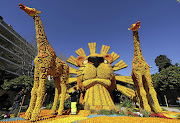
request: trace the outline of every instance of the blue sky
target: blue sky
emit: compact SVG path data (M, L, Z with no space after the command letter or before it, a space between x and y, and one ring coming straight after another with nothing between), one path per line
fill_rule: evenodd
M43 12L39 15L42 19L46 34L49 42L56 52L57 55L62 52L69 57L72 55L77 57L76 50L80 48L83 48L86 54L89 55L89 50L88 43L93 42L97 42L97 48L96 52L100 53L102 44L103 45L111 46L109 54L113 51L120 55L119 60L124 60L128 67L115 73L130 77L131 73L133 56L134 53L132 31L127 30L132 24L141 21L141 27L139 30L139 34L142 52L147 63L151 66L151 74L158 72L158 67L156 66L154 61L157 56L162 55L167 55L168 58L171 59L173 64L180 63L180 4L175 0L50 0L0 0L0 11L4 21L8 24L12 25L13 29L19 33L22 37L26 37L35 35L35 28L33 19L24 12L20 10L18 4L21 3L27 6L35 8Z

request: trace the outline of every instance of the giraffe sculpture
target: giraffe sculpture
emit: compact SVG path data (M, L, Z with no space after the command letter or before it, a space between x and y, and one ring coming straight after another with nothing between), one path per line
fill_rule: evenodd
M127 29L133 31L133 35L134 51L134 56L132 64L133 66L131 76L132 74L132 79L133 79L136 92L137 97L140 104L140 107L145 109L146 110L150 112L153 111L157 113L162 111L162 110L159 104L157 97L156 91L154 90L153 83L150 73L149 65L145 62L145 59L144 59L141 51L139 38L138 34L138 30L140 27L140 21L139 21L136 23L131 25L131 28ZM152 104L151 99L152 98L153 103ZM152 97L150 99L150 94L151 96Z
M59 98L60 100L60 104L61 104L58 110L58 115L62 115L62 111L64 110L64 105L65 95L67 90L66 86L68 82L69 71L69 67L68 66L65 62L60 60L56 55L54 50L52 48L48 42L46 35L43 28L42 22L39 15L42 11L37 11L36 9L27 7L21 4L19 4L20 9L24 10L29 16L33 17L35 24L36 31L37 45L38 54L34 60L35 67L34 76L34 84L31 93L31 98L29 107L25 114L26 116L25 120L26 119L30 119L30 121L35 121L38 117L39 112L41 107L43 98L45 91L45 84L47 75L50 75L54 77L55 89L55 94L53 108L52 106L51 113L53 114L55 113L57 106L57 102Z

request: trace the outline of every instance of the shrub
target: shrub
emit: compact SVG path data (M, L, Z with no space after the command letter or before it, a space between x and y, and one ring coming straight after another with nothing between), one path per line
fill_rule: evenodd
M111 110L110 111L111 114L116 114L118 112L114 109L113 109Z
M126 116L128 116L128 110L126 108L124 111L123 109L123 114Z
M77 109L82 110L84 110L84 104L78 103L77 105Z
M125 99L121 105L122 107L131 108L135 108L135 105L132 103L133 102L128 99Z
M139 112L139 108L134 108L133 107L132 112Z
M0 110L0 120L4 118L2 112Z
M90 111L91 114L96 113L97 113L96 110L92 109Z
M133 109L131 108L127 108L128 113L129 112L133 112Z
M119 111L121 111L121 104L115 104L116 109Z
M66 110L72 108L70 107L71 103L71 99L69 97L66 101L65 99L64 106L65 111ZM59 109L59 104L58 107Z
M177 117L177 119L180 119L180 114L178 114Z
M105 109L99 110L92 109L90 110L91 114L96 113L99 115L113 115L114 114L123 115L124 113L116 110L116 109L109 110Z
M124 115L124 112L119 112L118 115Z
M47 105L46 108L47 109L51 109L53 105L53 103L51 103Z
M64 108L65 110L70 109L71 101L69 97L66 101L65 99L64 105ZM49 102L51 103L47 105L46 108L47 109L51 109L53 105L53 102ZM57 104L57 110L59 108L60 102L59 100Z
M13 115L15 116L13 117L17 117L18 113L18 110L17 109L15 110Z
M144 116L142 117L149 117L151 113L144 109L140 109L140 113Z
M101 110L100 110L96 113L99 114L111 115L111 112L109 110L103 109Z

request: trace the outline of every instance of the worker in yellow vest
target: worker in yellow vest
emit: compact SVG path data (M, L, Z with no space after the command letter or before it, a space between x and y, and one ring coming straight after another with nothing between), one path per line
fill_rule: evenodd
M72 115L76 115L77 111L77 104L78 94L79 94L77 90L77 87L74 87L72 92L68 94L71 96L71 113Z

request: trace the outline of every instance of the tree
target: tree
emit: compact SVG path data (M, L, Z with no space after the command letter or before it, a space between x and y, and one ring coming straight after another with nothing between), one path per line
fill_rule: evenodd
M180 96L180 95L177 94L179 94L180 90L180 65L179 67L177 63L176 64L168 67L169 68L163 69L158 73L154 74L152 74L152 79L154 83L154 88L156 89L157 93L161 93L161 94L163 93L168 95L169 94L170 94L169 98L175 102L175 101L178 95L179 96Z
M24 75L22 76L20 76L14 79L9 80L11 81L5 80L4 79L4 84L0 86L5 90L13 90L17 92L21 90L23 88L26 90L24 91L25 93L30 92L33 86L34 80L34 78ZM49 81L47 78L45 87L47 92L49 92L54 91L55 85L54 87L54 83L53 81Z
M179 2L180 4L180 0L176 0Z
M166 68L172 65L171 62L171 60L166 57L168 56L164 55L159 55L161 56L157 56L155 60L156 66L158 66L159 70L159 72L164 68Z
M66 62L68 58L64 53L60 52L58 56L59 59L60 57L60 60Z
M5 80L4 79L4 84L0 86L5 90L13 90L18 92L19 91L23 88L25 89L25 93L26 93L31 90L31 89L33 85L33 78L29 77L25 75L21 76L20 76L14 79L9 80L11 81Z
M5 73L5 71L0 68L0 85L2 85L5 78L6 78Z
M32 77L28 77L30 76L22 75L24 76L20 76L14 79L12 79L8 81L9 80L4 80L4 84L0 86L5 90L12 90L18 92L23 88L24 88L24 93L26 93L26 94L31 92L32 86L33 88L34 78ZM44 104L48 104L48 103L53 101L55 88L54 81L52 80L53 81L49 81L47 78L45 86L46 92L48 94L44 103ZM26 97L29 99L30 94L29 97L27 94Z
M74 68L74 65L71 64L67 62L68 57L63 53L61 51L58 56L59 59L60 57L60 60L66 62L68 65L69 66L73 68Z
M50 80L46 79L46 81L45 88L47 93L50 92L54 92L55 89L54 80Z
M34 49L37 49L37 44L36 40L37 41L35 32L34 34L26 34L22 35L23 38L32 45Z

